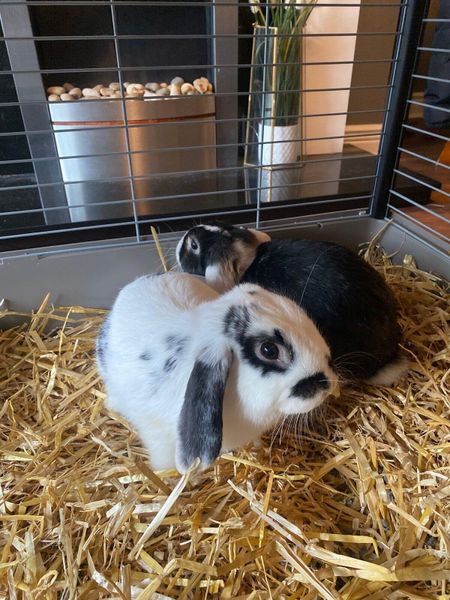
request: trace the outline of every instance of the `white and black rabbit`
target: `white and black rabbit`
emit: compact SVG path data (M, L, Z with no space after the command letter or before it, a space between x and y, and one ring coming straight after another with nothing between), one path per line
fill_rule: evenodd
M399 354L400 331L397 320L397 304L382 276L361 258L346 248L330 242L314 241L272 240L264 232L221 224L214 225L199 225L188 230L178 243L176 253L177 261L182 271L204 276L207 283L219 291L226 291L236 284L247 282L255 283L273 292L287 296L303 308L314 322L330 347L334 368L343 380L361 380L390 386L405 370L407 361Z
M253 284L240 285L221 296L199 278L188 274L173 272L139 278L122 289L101 328L97 343L97 362L107 390L108 406L121 414L135 427L148 451L154 469L176 468L181 472L186 471L198 456L207 467L222 452L237 448L257 439L286 415L305 413L319 405L336 386L336 375L330 366L329 348L313 323L296 304Z

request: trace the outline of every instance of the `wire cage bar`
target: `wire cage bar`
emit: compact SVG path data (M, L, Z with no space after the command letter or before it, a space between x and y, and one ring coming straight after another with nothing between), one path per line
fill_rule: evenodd
M440 184L408 171L401 162L407 157L448 172L450 166L405 143L406 135L424 136L445 144L449 136L407 119L412 110L429 106L424 96L415 94L415 86L449 82L417 67L421 56L442 51L423 32L444 22L429 8L434 2L318 2L301 32L286 33L269 26L264 33L278 43L291 37L301 41L297 61L281 62L276 53L265 52L259 66L266 72L297 65L302 77L287 90L275 90L275 98L295 93L301 101L282 118L300 123L291 141L303 150L294 160L280 159L283 141L271 135L271 152L266 157L260 147L264 140L248 138L248 129L261 127L261 116L247 112L255 60L252 3L237 0L153 2L134 0L72 0L52 2L45 0L7 0L0 5L3 90L0 94L0 112L5 128L0 133L0 237L4 258L37 252L58 252L70 247L147 244L150 223L167 232L203 219L225 218L236 223L251 222L261 227L275 218L303 218L349 211L355 216L391 217L404 224L409 207L448 226L449 218L427 201L432 193L446 199L449 194ZM116 82L119 95L87 100L51 101L46 89L69 82L80 89ZM203 76L211 87L188 97L178 92L166 97L151 96L151 82L168 86L178 76L191 86ZM263 116L271 128L277 118L273 110L274 92L263 87L257 94L272 103L272 112ZM129 81L148 86L145 97L125 97ZM426 222L423 229L425 236L435 232L441 243L446 233ZM264 165L248 160L249 152L266 158ZM417 187L429 192L426 202L417 198ZM279 4L263 2L260 6L266 13ZM421 223L420 215L411 213L410 224ZM309 6L309 2L296 2L297 11ZM316 39L329 51L317 51ZM185 20L188 9L195 18ZM90 15L89 23L78 10Z
M377 174L371 206L371 215L378 218L388 216L405 225L418 228L419 234L429 240L437 240L447 254L450 241L450 197L447 174L450 167L450 158L448 150L450 118L439 130L426 122L425 110L446 114L450 112L448 101L447 107L427 101L427 86L424 94L417 94L417 84L428 86L433 83L440 83L447 96L450 100L450 79L421 71L424 54L432 52L435 56L450 50L437 47L441 42L434 33L434 47L427 47L422 45L427 25L443 25L450 31L450 14L445 18L428 18L433 2L413 3L403 9L404 24L402 28L405 35L404 40L399 40L397 64L393 67L391 97L386 114L384 128L386 134L381 143ZM448 9L443 2L439 9L443 16ZM421 111L418 117L413 114L414 109ZM421 141L418 147L415 138ZM437 144L436 151L431 147Z

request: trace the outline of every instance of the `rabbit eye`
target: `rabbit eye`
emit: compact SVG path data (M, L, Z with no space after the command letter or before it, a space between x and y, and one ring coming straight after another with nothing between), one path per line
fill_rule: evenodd
M279 349L276 343L268 341L266 341L261 344L259 349L262 357L268 360L277 360L280 354Z
M252 365L262 371L264 375L273 372L284 372L289 368L294 359L294 352L290 343L284 339L280 331L275 329L272 335L268 334L258 335L245 335L245 331L243 332L242 339L238 339L241 345L243 357Z
M199 248L199 246L196 240L192 238L189 238L189 245L190 249L194 251L195 253Z

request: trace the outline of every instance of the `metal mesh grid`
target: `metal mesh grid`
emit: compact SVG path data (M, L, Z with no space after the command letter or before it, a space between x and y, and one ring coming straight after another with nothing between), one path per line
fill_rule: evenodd
M59 244L83 242L77 249L148 242L149 224L157 225L161 231L170 231L200 219L221 218L263 226L265 220L278 218L350 211L373 212L383 155L378 146L386 136L401 50L405 43L405 22L413 1L357 2L320 2L313 11L358 10L357 27L349 31L344 19L339 30L303 30L303 48L309 39L322 41L327 53L317 58L313 52L304 52L299 61L304 76L307 69L350 68L337 84L303 76L296 89L311 101L296 114L302 123L302 134L295 139L305 148L321 143L325 150L304 152L300 165L272 164L269 170L243 163L251 62L251 3L234 0L219 2L147 2L135 0L69 0L56 2L12 0L0 4L2 30L0 40L5 56L1 75L8 93L0 93L0 108L5 126L0 135L0 230L3 249L15 257L24 252L56 252ZM143 82L181 75L205 75L214 83L213 109L202 107L177 119L174 138L174 115L160 119L134 119L134 103L147 104L142 100L90 100L89 110L115 103L119 116L82 122L67 118L59 124L45 94L46 87L72 80L82 87L89 87L96 79ZM72 149L62 148L62 135L120 135L117 148L101 143L85 152L76 143ZM146 34L130 14L136 9L150 22L168 11L176 27L169 32L162 24L158 31ZM338 109L314 109L315 99L345 96ZM186 16L178 17L176 11L194 11L204 30L189 31ZM174 51L159 61L147 50L170 42ZM154 145L134 141L141 133L175 140ZM341 57L336 49L341 40L355 42L349 56ZM69 21L79 9L89 12L92 23ZM427 161L421 152L400 145L399 152ZM205 50L198 60L189 60L191 43ZM401 210L391 198L404 193L393 185L389 208L397 213ZM49 19L53 13L54 20L67 15L60 34ZM198 151L208 154L208 160L188 163ZM400 160L395 171L396 177L406 177ZM192 134L206 127L200 140ZM422 73L416 73L412 81L428 77ZM424 212L435 212L431 207L419 205ZM433 27L432 19L425 19L422 25ZM87 162L100 166L83 170ZM418 52L427 53L431 48L419 47ZM410 95L410 104L422 103ZM275 4L260 4L264 11ZM306 6L308 2L297 2L296 7ZM337 152L333 140L342 144ZM265 66L277 66L277 62L267 62ZM185 106L192 99L181 98ZM340 120L340 129L332 126ZM425 182L431 192L434 185Z
M448 3L431 2L418 8L416 17L421 39L416 51L411 57L412 72L405 89L406 103L394 159L392 164L393 170L387 196L388 215L426 243L436 245L448 253L450 241L450 74L441 64L437 67L430 59L450 54L450 9ZM433 90L433 84L439 84L439 90Z

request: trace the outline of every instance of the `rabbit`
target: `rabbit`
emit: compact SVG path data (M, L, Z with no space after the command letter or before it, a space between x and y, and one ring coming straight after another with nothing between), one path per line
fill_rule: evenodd
M210 465L220 453L237 449L252 441L257 442L262 434L287 415L309 412L322 403L336 388L336 375L330 366L330 350L313 323L295 303L253 284L239 285L221 296L198 277L186 273L169 272L161 275L144 276L125 286L119 293L99 332L96 353L98 368L106 386L108 406L125 417L137 431L149 454L151 466L156 470L175 468L183 474L200 457L202 469Z
M383 385L393 385L407 369L407 362L399 352L400 330L397 320L397 303L381 275L366 262L350 250L334 243L319 241L272 240L265 232L219 223L215 225L198 225L188 230L178 242L176 250L177 262L182 271L205 277L206 282L221 293L240 283L251 282L289 298L305 310L329 345L334 367L342 383L360 381Z

